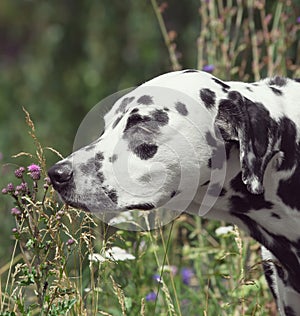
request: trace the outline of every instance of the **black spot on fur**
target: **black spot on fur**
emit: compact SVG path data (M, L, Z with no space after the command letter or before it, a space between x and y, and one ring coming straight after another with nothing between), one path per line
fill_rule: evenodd
M131 114L136 113L140 110L138 108L134 108L130 113Z
M176 102L175 104L175 108L178 112L179 113L184 116L187 116L188 115L188 111L186 107L186 105L181 102Z
M151 178L152 179L150 174L148 173L143 174L141 177L140 176L138 180L143 183L147 183L151 182Z
M297 144L297 131L295 123L288 118L284 117L280 119L279 124L279 134L281 138L280 149L283 153L284 154L284 158L278 170L288 170L293 168L297 160L299 153L299 144Z
M172 192L170 196L172 199L175 195L176 196L182 192L179 190L176 190L172 191Z
M273 269L272 268L271 263L264 261L263 260L262 264L264 272L264 274L270 289L275 300L277 300L277 296L275 291L274 290L274 282L272 276L274 273Z
M272 212L271 215L272 217L277 219L281 219L280 215L279 215L276 213Z
M231 87L220 80L216 78L212 78L212 80L222 87L222 91L224 92L228 92L228 91L230 88Z
M102 152L98 152L97 154L96 152L95 159L100 161L104 160L104 157Z
M246 86L246 89L251 92L253 92L252 88L248 86Z
M295 81L300 83L300 78L296 78L294 79Z
M172 191L171 195L169 196L172 198L175 196L177 192L176 191Z
M211 158L208 159L208 168L221 169L222 169L225 161L226 161L229 154L230 148L223 145L223 142L222 144L218 144L216 139L212 136L210 132L207 132L205 136L206 138L207 143L211 148L212 146L212 151Z
M277 192L277 194L286 205L292 208L298 209L300 212L300 196L299 192L300 184L300 167L297 167L297 168L290 178L286 180L280 180Z
M286 85L287 84L287 80L286 78L282 78L282 77L277 76L275 77L270 79L268 83L270 85L275 85L279 87L282 87Z
M183 74L188 73L193 73L200 72L198 70L194 69L188 69L182 72Z
M144 95L140 97L137 101L138 104L149 105L153 104L153 100L151 96L147 95Z
M280 278L285 285L288 285L286 278L285 271L279 264L275 264L275 268L279 278ZM288 248L290 248L289 246Z
M116 191L113 189L111 190L109 190L108 193L108 197L116 204L117 204L118 198Z
M289 306L284 306L284 311L286 316L295 316L297 315L293 308Z
M92 173L95 171L95 163L94 158L89 158L91 159L88 159L85 163L80 165L80 170L83 174L87 174Z
M282 280L285 285L289 285L298 292L300 293L299 271L300 267L297 257L291 247L291 241L285 237L280 235L274 234L267 230L253 219L246 214L242 212L235 212L231 214L240 219L248 229L251 236L256 240L268 248L279 261L280 265L275 263L274 267L277 271L278 275ZM268 236L266 239L266 235Z
M281 137L280 151L282 151L284 155L283 160L278 170L289 170L293 168L299 160L300 151L299 149L300 145L297 142L297 133L295 123L286 117L285 117L280 120L279 127L279 133ZM292 208L300 209L300 197L299 193L300 181L300 168L298 165L290 178L280 181L277 192L278 195L284 203Z
M273 127L272 123L276 124L271 118L269 112L262 104L257 102L253 102L246 100L247 111L249 116L249 124L250 122L249 131L250 137L253 144L253 149L256 156L262 157L266 152L268 147L269 139L269 130Z
M114 154L110 157L109 158L109 162L113 163L114 162L117 160L118 156L115 154Z
M94 159L94 163L96 170L97 170L101 169L102 165L102 161L104 160L104 157L102 152L98 152L98 154L97 152Z
M212 168L212 160L210 157L208 160L207 166L208 168Z
M211 109L214 105L215 106L216 95L215 92L209 89L208 89L205 88L200 90L200 97L207 109Z
M142 210L149 210L154 209L155 206L151 203L146 203L142 204L138 204L132 205L126 207L127 210L131 210L135 209Z
M112 126L112 128L115 128L118 124L122 118L122 116L121 116L117 118L114 122Z
M147 122L151 120L152 119L148 116L142 116L139 114L133 114L131 115L130 115L127 121L126 128L125 126L124 132L125 132L130 128L133 126L138 125L136 124Z
M209 180L207 181L200 186L206 186L211 182Z
M134 148L133 151L140 159L145 160L152 158L156 153L158 149L158 146L154 144L142 143Z
M168 123L169 119L168 115L165 111L158 109L156 109L150 113L154 121L158 122L159 125L162 126L166 125Z
M210 132L206 132L205 136L207 144L212 147L217 147L217 142L215 138L214 138Z
M241 213L239 212L246 213L251 210L272 209L273 205L270 201L265 200L264 194L252 194L248 191L246 186L242 180L242 173L240 172L236 177L232 179L230 183L231 187L234 191L242 194L242 196L238 195L232 195L230 199L230 204L231 212L236 213Z
M121 112L124 113L127 106L128 105L136 98L134 97L127 97L122 100L120 105L116 112L117 113Z
M162 109L165 111L169 111L169 108L165 107Z
M208 194L214 197L223 196L226 194L226 190L224 188L220 188L222 187L217 183L213 183L215 184L211 184L208 189Z
M114 202L116 205L118 201L118 197L115 189L110 189L109 187L105 186L104 185L103 189L105 193L111 200L113 202Z
M278 96L280 96L284 93L282 91L276 88L272 87L270 87L274 94Z
M103 183L105 179L104 174L101 172L97 172L96 175L100 182L101 183Z

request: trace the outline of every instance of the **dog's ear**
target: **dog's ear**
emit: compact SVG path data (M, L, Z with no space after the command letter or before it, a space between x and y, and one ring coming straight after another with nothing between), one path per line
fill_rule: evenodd
M225 141L238 141L239 143L241 169L242 171L242 181L246 184L248 191L254 194L258 194L263 193L263 178L266 167L271 158L278 152L274 150L274 146L276 135L276 129L273 125L274 123L270 117L268 110L261 103L255 103L244 97L238 91L230 91L226 99L222 99L219 104L218 113L216 119L216 125L219 129Z

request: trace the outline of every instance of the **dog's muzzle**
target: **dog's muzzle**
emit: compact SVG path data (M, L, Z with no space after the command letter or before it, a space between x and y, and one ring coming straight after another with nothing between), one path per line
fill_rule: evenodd
M59 191L63 188L67 186L73 178L73 171L71 163L67 162L59 164L56 164L49 169L48 171L48 175L54 188L54 189Z

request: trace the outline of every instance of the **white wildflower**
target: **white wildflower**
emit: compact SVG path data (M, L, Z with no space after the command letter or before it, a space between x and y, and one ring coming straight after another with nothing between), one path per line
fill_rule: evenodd
M89 254L88 258L90 261L99 262L101 263L107 261L112 260L117 261L134 260L135 258L136 257L127 252L123 249L115 246L106 250L104 254L101 255L97 253Z
M232 226L220 226L222 227L218 227L215 231L216 235L219 236L225 235L229 233L234 231L234 227Z
M115 225L123 223L127 223L133 221L134 219L131 211L127 211L120 213L118 216L114 217L110 220L108 224L111 225Z
M92 253L94 254L89 254L88 258L90 261L99 262L103 262L107 260L101 255L97 253Z
M134 260L135 258L136 257L127 252L123 249L115 246L110 249L109 248L106 252L106 258L109 258L114 260L117 261Z

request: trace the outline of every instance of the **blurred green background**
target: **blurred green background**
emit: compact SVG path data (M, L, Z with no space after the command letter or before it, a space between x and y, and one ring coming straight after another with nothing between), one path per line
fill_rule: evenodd
M103 98L117 91L134 86L162 73L172 70L168 52L164 42L150 1L136 0L83 0L49 1L1 0L0 5L0 162L0 181L1 189L11 178L11 172L17 167L11 164L28 164L32 161L21 158L15 159L10 157L22 151L34 153L35 148L24 119L23 106L29 111L36 127L36 133L42 145L53 147L65 156L71 152L76 131L81 121L90 109ZM208 1L192 1L170 0L164 13L164 17L167 29L176 31L177 56L182 68L197 68L197 39L200 33L201 20L199 10L201 4ZM0 196L1 221L0 226L0 237L2 241L0 248L0 265L10 259L6 256L8 245L12 244L9 238L13 224L10 214L10 199ZM294 24L300 23L295 19L300 15L299 0L281 2L290 6L288 19L292 19ZM299 45L293 36L289 55L294 64L299 50ZM58 160L57 156L47 151L47 161L48 167ZM277 1L266 0L267 11L271 11ZM222 5L242 3L242 1L219 1ZM241 58L252 60L251 56L246 54L235 61L242 62ZM248 67L249 79L254 79L250 63ZM223 17L218 17L221 27ZM256 12L255 20L259 18L259 12ZM217 69L219 60L214 60ZM288 74L294 74L291 67ZM293 33L286 29L288 36ZM210 58L206 56L206 64ZM258 22L258 28L263 29ZM299 31L297 37L299 42Z

